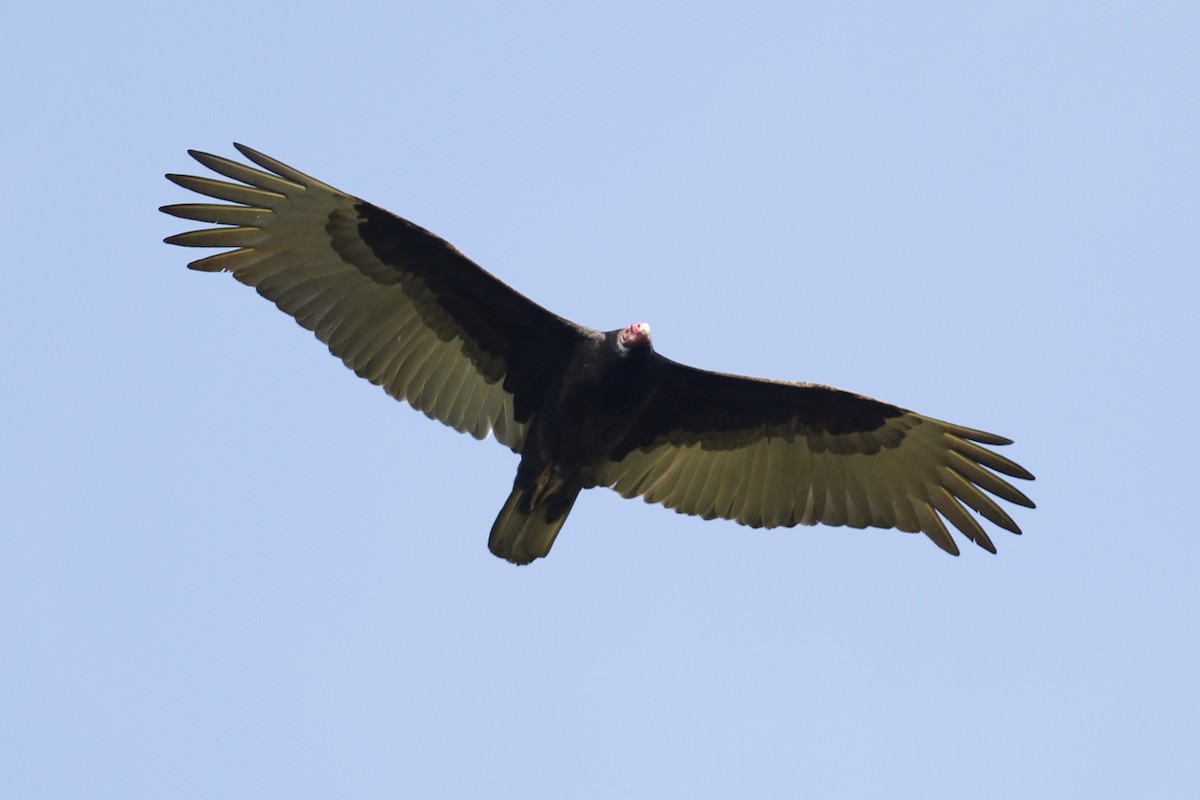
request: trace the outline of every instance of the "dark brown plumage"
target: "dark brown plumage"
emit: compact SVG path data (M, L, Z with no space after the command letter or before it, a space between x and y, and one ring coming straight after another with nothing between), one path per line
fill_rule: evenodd
M1032 509L1034 503L996 473L1031 481L1031 473L982 445L1004 445L1008 439L923 416L867 397L815 384L767 381L705 371L674 362L654 352L646 324L605 333L571 323L532 302L483 270L442 239L402 218L333 188L245 146L236 147L260 169L192 150L199 163L240 184L181 174L166 177L183 187L226 202L165 205L162 212L219 226L168 237L168 244L234 249L194 261L193 270L231 272L310 330L357 374L454 429L482 438L489 434L522 456L513 488L492 529L488 547L497 555L522 565L548 553L581 489L603 486L703 518L722 517L755 527L825 524L921 531L949 553L959 553L941 518L991 553L995 546L967 506L1000 527L1019 534L1018 526L987 493Z

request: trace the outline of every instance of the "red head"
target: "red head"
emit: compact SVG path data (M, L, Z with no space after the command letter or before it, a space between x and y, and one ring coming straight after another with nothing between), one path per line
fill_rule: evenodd
M651 347L650 328L648 323L640 322L628 326L621 331L618 336L618 342L621 346L632 349L647 347Z

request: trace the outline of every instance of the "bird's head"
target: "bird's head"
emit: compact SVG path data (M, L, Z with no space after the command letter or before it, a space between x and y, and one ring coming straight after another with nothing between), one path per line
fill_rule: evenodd
M640 322L628 326L619 333L617 339L620 346L631 350L648 349L652 346L650 334L650 327L648 323Z

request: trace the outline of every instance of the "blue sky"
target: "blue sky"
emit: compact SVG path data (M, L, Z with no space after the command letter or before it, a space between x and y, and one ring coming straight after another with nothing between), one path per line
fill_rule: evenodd
M585 9L553 3L116 4L18 5L6 14L3 99L6 411L0 423L0 795L7 797L1062 797L1193 796L1198 780L1194 477L1200 110L1200 12L1187 3L610 3ZM997 557L970 546L954 560L920 536L823 528L764 532L688 518L599 490L583 495L549 559L518 570L487 553L486 534L511 485L515 456L438 426L351 375L308 334L230 277L186 271L189 253L160 241L187 226L155 210L188 197L161 174L197 171L187 147L231 155L237 139L438 232L511 285L562 315L602 329L647 319L663 354L710 369L838 385L1017 440L1005 453L1034 471L1037 511L1015 510L1025 536L996 532Z

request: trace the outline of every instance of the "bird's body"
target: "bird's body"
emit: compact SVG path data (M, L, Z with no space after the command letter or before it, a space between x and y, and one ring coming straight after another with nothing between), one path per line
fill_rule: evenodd
M933 419L877 400L815 384L767 381L709 372L679 364L656 353L644 322L605 333L564 320L512 290L434 234L239 144L242 153L267 172L211 155L192 152L201 163L240 184L178 174L167 177L186 188L232 203L165 206L175 216L224 225L169 237L168 242L189 246L237 248L191 263L195 270L230 271L318 336L349 368L435 419L480 439L490 434L521 456L512 492L497 518L488 541L492 552L517 564L546 556L581 490L601 486L705 518L722 517L760 528L815 523L922 531L945 550L957 554L942 517L989 551L995 548L966 505L1001 527L1020 533L1015 523L981 488L1008 501L1032 507L1027 497L991 471L1031 480L1026 470L979 444L1007 444L1004 438Z
M640 324L646 335L633 347L622 343L621 339L630 329L605 333L590 332L580 339L558 381L554 382L528 428L512 495L494 526L488 543L493 551L511 560L524 561L546 554L580 491L597 485L597 473L629 432L635 420L653 398L655 373L651 367L652 352L647 326Z

